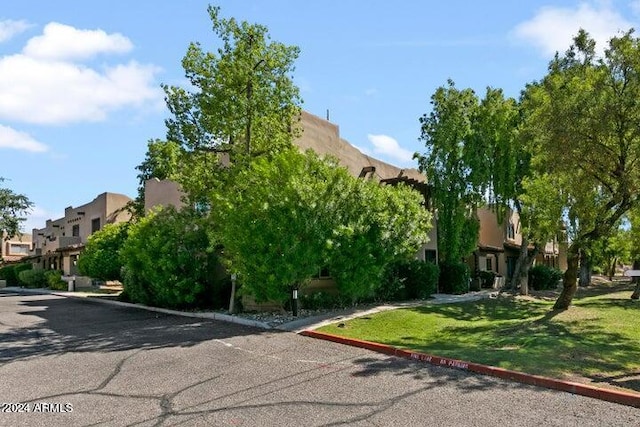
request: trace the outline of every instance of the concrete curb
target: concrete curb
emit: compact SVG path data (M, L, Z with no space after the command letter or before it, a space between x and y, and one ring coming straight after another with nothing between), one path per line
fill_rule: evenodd
M416 352L396 348L388 345L350 338L310 330L306 330L299 333L301 335L366 349L385 354L423 362L438 366L464 370L484 375L488 375L522 383L571 393L634 407L640 408L640 393L635 393L599 388L594 386L537 376L490 366Z
M264 329L273 329L271 326L264 322L244 318L221 313L203 312L187 312L167 309L111 300L100 298L100 294L90 295L86 295L70 292L61 292L51 291L44 289L31 289L10 287L1 289L6 292L17 292L37 294L49 294L69 298L82 299L94 302L109 304L116 306L141 309L148 311L172 315L195 318L199 318L222 321L232 323Z

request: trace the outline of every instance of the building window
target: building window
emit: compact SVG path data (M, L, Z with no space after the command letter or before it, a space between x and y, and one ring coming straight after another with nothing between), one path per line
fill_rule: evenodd
M425 262L429 262L435 264L437 264L437 259L436 252L435 250L427 249L426 248L424 255Z
M9 250L9 254L14 255L28 255L30 248L30 244L10 243Z
M488 271L492 271L492 259L488 257L486 259L486 270Z
M100 230L100 218L96 218L91 220L91 233L93 233Z
M80 233L79 224L76 224L72 226L72 236L75 237L79 237L80 235Z
M328 278L332 277L330 275L329 269L326 267L322 267L324 268L319 269L318 273L311 278L317 279Z
M515 229L514 224L510 222L507 226L507 238L510 239L515 239Z

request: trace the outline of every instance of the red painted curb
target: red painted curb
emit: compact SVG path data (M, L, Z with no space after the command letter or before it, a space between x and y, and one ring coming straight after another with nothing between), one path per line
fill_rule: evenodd
M490 366L416 352L400 349L387 345L308 330L298 333L301 335L366 349L385 354L396 356L428 363L433 365L465 370L480 374L487 375L531 385L567 392L634 407L640 408L640 394L636 393L599 388L594 386L548 378Z

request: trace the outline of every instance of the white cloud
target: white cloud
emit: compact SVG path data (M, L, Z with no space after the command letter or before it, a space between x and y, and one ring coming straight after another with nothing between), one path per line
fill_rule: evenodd
M531 44L538 48L542 54L548 57L558 52L562 53L570 47L574 37L581 28L588 32L595 41L597 50L601 53L607 45L610 38L630 29L634 25L623 17L620 13L611 7L610 2L604 1L593 5L587 2L580 3L576 8L548 7L541 8L534 17L527 21L521 23L514 28L513 33L515 37Z
M54 50L60 39L55 37L49 41L47 34L30 39L25 50L31 54L21 53L0 57L0 118L36 124L60 124L85 121L97 121L104 120L110 112L127 107L139 107L149 103L155 106L162 98L162 93L154 78L159 68L152 65L140 64L134 61L98 69L93 69L89 65L59 59L63 57L77 58L88 53L125 51L126 45L118 42L119 38L111 44L107 42L112 35L91 37L93 32L76 34L85 36L89 39L85 44L79 43L67 50ZM52 46L52 55L40 58L38 50L44 46ZM37 39L41 40L38 45L31 45L31 42ZM29 49L30 45L40 47ZM35 49L36 54L31 56Z
M0 42L4 42L10 39L14 36L28 29L31 25L26 22L22 20L18 21L10 20L4 20L0 22Z
M102 30L83 30L59 23L53 22L46 25L42 35L31 38L23 50L24 54L30 57L43 59L60 60L89 59L100 53L127 53L133 49L133 45L128 38L118 33L108 34Z
M376 154L381 154L402 162L408 163L413 161L413 153L401 147L395 139L386 135L378 135L368 134L367 136L374 148L373 152Z
M4 148L21 150L33 152L43 152L48 150L48 147L32 138L29 134L15 130L6 126L0 125L0 149Z

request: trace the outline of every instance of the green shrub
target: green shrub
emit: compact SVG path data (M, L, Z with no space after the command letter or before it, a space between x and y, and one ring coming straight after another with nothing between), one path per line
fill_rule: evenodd
M400 271L405 280L405 287L408 299L424 299L429 298L432 294L436 292L440 270L438 266L432 263L418 260L413 260L401 265Z
M492 271L480 271L478 274L480 281L481 288L492 288L493 286L496 275L496 273Z
M0 280L6 280L7 284L7 286L15 286L17 281L15 274L14 269L12 265L1 267L0 268Z
M20 283L28 288L44 288L48 286L46 274L44 270L37 269L37 270L28 269L20 272L18 276Z
M289 298L291 286L303 283L311 277L323 266L329 269L338 289L353 302L374 297L388 263L415 254L426 239L431 222L429 213L422 205L424 197L407 186L380 186L377 182L353 178L346 169L338 166L334 160L326 160L311 151L301 153L295 149L282 151L271 158L257 159L234 180L234 185L221 186L224 190L217 193L216 209L212 210L214 223L219 224L218 238L224 247L224 256L241 278L244 292L253 296L256 301L275 301L285 303Z
M78 267L80 274L102 280L121 280L122 262L119 255L119 252L126 240L128 233L129 223L124 223L108 224L100 230L94 233L89 237L84 250L78 260Z
M545 290L556 289L560 280L562 279L562 273L560 270L543 265L536 265L529 270L528 283L531 288L535 290Z
M430 297L436 290L439 273L439 267L435 264L414 259L409 261L396 262L388 266L382 281L376 293L377 300L394 301L412 299L425 299Z
M14 272L16 279L16 283L17 285L19 281L18 277L21 271L33 270L33 264L29 263L20 263L22 264L17 264L13 266Z
M206 231L206 225L196 212L188 210L177 211L170 207L148 215L129 227L129 235L120 252L124 267L123 272L124 288L126 295L131 301L148 305L172 308L222 308L227 306L230 294L229 281L220 276L218 258L213 250Z
M50 270L45 272L45 276L47 283L49 289L54 290L68 290L68 283L61 279L63 272L59 270Z
M405 279L401 271L401 263L393 263L388 265L385 271L379 286L376 290L375 297L381 301L396 301L408 299L407 295L407 291L405 287Z
M457 263L453 262L442 262L440 265L439 287L441 292L449 294L458 294L467 293L469 289L470 274L468 265L461 262Z
M21 271L29 270L33 267L31 263L22 263L18 264L10 265L0 268L0 279L6 280L8 286L21 286L18 276Z
M334 294L318 291L309 294L300 296L300 303L302 308L310 310L343 308L349 306L349 301L338 294Z

